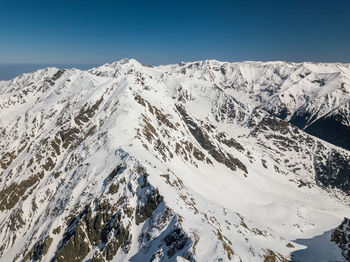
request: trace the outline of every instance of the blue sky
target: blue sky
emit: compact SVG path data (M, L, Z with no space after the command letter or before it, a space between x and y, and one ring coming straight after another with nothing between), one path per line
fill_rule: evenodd
M290 1L286 0L272 1L263 0L249 1L174 1L98 0L94 1L64 0L31 0L0 0L0 63L103 63L118 60L127 57L136 59L145 64L161 64L208 59L216 59L224 61L267 60L342 62L350 62L350 1L335 0L303 1Z

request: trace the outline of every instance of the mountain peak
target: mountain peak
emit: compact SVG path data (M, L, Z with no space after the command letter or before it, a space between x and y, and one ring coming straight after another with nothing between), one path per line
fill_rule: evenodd
M118 61L116 61L110 64L115 65L124 65L133 66L137 65L138 66L143 65L136 60L137 59L129 58L125 58Z

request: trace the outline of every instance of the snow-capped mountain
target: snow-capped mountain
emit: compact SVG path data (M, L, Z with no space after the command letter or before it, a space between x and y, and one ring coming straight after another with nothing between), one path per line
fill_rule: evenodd
M47 68L0 83L0 261L270 261L346 261L348 245L337 246L338 241L329 239L322 247L323 252L299 252L305 248L298 239L312 239L338 227L346 216L350 215L350 145L349 141L350 111L350 66L346 64L327 64L272 62L225 63L213 60L162 66L146 66L132 59L124 60L87 70Z

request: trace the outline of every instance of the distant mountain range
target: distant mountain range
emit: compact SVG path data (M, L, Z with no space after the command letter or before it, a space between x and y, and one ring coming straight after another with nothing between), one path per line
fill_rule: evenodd
M27 63L0 63L0 80L9 80L21 74L35 71L36 70L48 67L56 67L61 69L68 68L75 68L83 70L89 69L89 68L97 66L99 64L93 64L89 63L87 64L83 63L77 64L68 64L66 63L62 64L57 64L53 63L49 64Z

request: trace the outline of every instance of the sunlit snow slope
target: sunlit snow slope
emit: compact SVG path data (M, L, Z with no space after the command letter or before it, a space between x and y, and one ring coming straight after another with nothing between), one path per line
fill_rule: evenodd
M46 68L30 74L24 74L10 81L0 81L0 261L221 261L279 261L300 260L300 251L307 248L296 239L311 239L336 228L350 212L350 154L349 150L350 66L345 64L325 64L273 62L222 63L214 60L153 67L143 65L132 59L124 60L88 70ZM323 256L324 261L346 261L336 243L322 239L322 250L331 250L329 257Z

